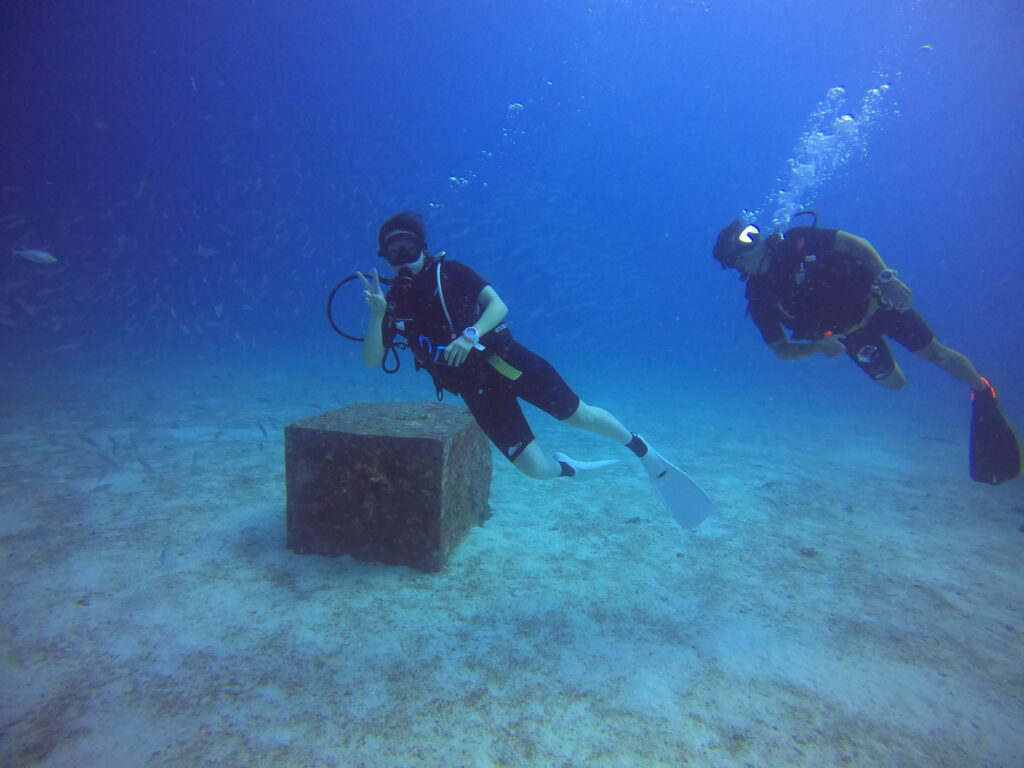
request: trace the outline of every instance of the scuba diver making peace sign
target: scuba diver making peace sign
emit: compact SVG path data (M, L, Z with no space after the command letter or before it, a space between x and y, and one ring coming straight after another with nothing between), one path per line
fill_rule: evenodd
M535 480L578 476L617 462L613 461L580 462L562 453L547 454L539 445L517 400L525 400L566 424L597 434L627 447L643 462L664 504L684 527L693 527L710 514L712 504L692 480L653 450L648 443L606 410L583 402L548 361L514 340L505 320L509 309L490 283L464 264L428 252L423 217L411 210L391 216L379 229L379 253L397 275L385 295L376 268L370 277L359 273L370 315L362 348L363 363L371 368L382 363L391 348L403 345L395 337L401 336L412 352L417 369L425 369L433 379L439 400L446 391L460 396L487 437L520 472Z

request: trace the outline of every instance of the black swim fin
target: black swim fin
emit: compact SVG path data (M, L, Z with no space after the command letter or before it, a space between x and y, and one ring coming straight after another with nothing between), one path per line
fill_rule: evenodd
M1018 439L1012 427L1003 414L994 388L983 378L989 389L982 391L972 390L972 415L970 435L970 470L972 479L976 481L996 485L1012 480L1020 474L1020 451Z

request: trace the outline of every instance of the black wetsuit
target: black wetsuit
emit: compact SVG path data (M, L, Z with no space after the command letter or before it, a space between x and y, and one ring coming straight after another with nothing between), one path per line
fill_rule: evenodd
M749 277L746 292L749 313L769 346L785 338L782 325L791 330L793 341L816 341L834 333L842 341L851 360L876 381L888 377L896 366L883 335L888 335L913 352L918 352L934 339L934 334L918 313L912 309L901 312L880 305L873 293L874 275L849 254L837 250L835 243L838 230L812 227L797 227L787 231L780 241L769 243L771 261L766 273Z
M403 284L396 283L387 293L387 309L383 323L383 338L386 345L391 344L397 334L404 337L413 353L417 368L424 368L432 375L439 398L444 390L460 395L484 432L506 457L514 461L535 437L516 398L521 398L561 420L570 417L579 406L580 399L546 360L514 341L504 322L480 338L484 351L472 350L460 367L446 365L444 354L448 344L479 319L482 310L477 302L479 294L489 283L461 262L438 259L427 263L422 270Z

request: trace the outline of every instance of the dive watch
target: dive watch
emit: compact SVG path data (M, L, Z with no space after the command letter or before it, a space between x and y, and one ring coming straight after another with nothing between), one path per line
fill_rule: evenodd
M471 343L473 347L479 351L483 351L485 347L479 343L480 334L477 328L473 326L469 326L463 330L462 335L465 338Z

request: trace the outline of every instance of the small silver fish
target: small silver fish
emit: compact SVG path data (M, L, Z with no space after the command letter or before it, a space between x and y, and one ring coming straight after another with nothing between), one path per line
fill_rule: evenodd
M49 264L54 263L58 260L50 253L39 249L11 249L14 254L32 262L42 264Z

